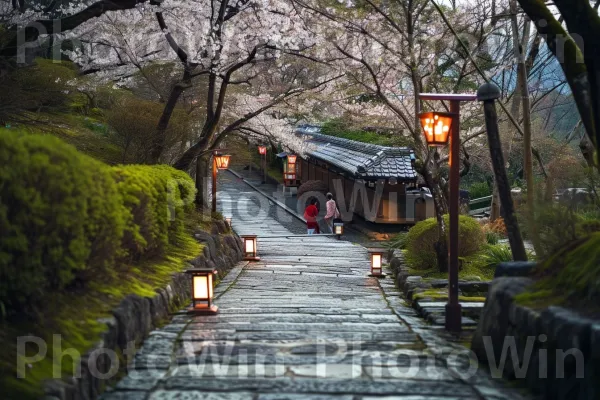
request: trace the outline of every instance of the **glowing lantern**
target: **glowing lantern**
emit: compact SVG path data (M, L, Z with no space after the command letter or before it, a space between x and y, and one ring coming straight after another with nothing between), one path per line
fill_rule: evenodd
M244 255L244 260L251 261L258 261L261 259L257 255L257 239L256 235L242 235L241 237L243 241Z
M340 239L340 236L343 234L344 230L344 225L342 221L337 221L333 223L333 227L334 233L335 234L339 237L337 238Z
M197 314L213 315L218 313L218 307L212 303L213 297L213 276L218 272L211 268L198 268L188 270L185 272L191 275L192 281L192 307L188 310L190 313Z
M382 271L383 257L383 251L380 249L369 249L369 253L371 265L371 276L380 277L384 276Z
M440 146L447 145L453 120L457 115L453 113L433 112L428 112L419 114L420 120L427 144L430 146Z
M284 186L297 186L296 177L297 179L297 167L296 163L297 159L297 155L289 154L287 157L287 161L284 165Z
M258 150L260 155L266 155L267 151L267 147L265 146L258 146Z
M221 155L215 154L214 157L216 168L222 170L227 169L229 164L230 159L230 155Z

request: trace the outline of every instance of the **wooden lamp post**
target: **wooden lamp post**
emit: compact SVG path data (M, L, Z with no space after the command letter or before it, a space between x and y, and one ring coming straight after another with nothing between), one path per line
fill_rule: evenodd
M228 168L229 163L230 159L230 155L221 155L219 150L215 150L213 153L212 179L212 211L213 213L217 211L216 203L217 181L217 170L223 170Z
M460 129L460 102L477 100L476 94L433 94L423 93L418 95L421 100L445 100L450 102L450 113L423 113L419 116L427 144L431 146L443 146L450 142L450 156L449 160L450 168L449 236L449 285L448 302L445 309L445 328L452 332L460 332L462 328L462 313L461 306L458 300L458 278L459 262L458 258L459 242L459 196L460 164L459 160L460 150L460 139L459 135Z

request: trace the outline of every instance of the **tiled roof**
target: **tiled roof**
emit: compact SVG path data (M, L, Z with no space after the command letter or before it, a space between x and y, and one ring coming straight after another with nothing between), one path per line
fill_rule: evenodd
M407 147L388 147L364 143L321 134L319 126L311 126L305 125L297 128L296 133L305 137L308 149L305 153L310 158L315 158L339 168L358 178L367 179L384 179L395 178L400 181L413 181L417 179L417 174L413 167L414 151Z

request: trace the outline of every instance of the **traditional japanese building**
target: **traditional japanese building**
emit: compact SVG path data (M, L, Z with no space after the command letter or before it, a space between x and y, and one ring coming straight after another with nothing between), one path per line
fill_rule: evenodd
M403 224L410 225L427 218L434 216L433 198L427 188L418 188L417 182L418 177L414 168L415 156L413 149L405 147L388 147L364 143L320 134L320 128L315 126L299 126L295 133L305 140L305 151L302 158L298 157L298 177L300 181L319 180L327 183L329 190L334 195L341 212L349 210L369 221L382 224Z

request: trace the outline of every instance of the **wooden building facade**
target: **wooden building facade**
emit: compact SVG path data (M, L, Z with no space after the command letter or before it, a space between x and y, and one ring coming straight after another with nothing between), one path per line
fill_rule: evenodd
M347 220L354 213L373 223L386 224L411 225L421 220L434 216L433 198L426 189L417 189L417 174L414 168L415 155L412 149L404 147L387 147L363 143L320 134L317 126L303 126L296 129L296 134L303 137L306 149L302 158L298 157L300 181L318 180L327 183L329 190L334 196L340 210Z

